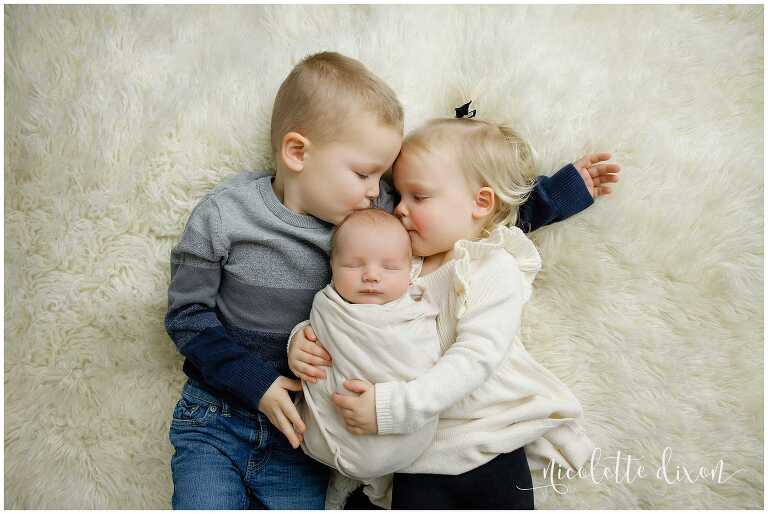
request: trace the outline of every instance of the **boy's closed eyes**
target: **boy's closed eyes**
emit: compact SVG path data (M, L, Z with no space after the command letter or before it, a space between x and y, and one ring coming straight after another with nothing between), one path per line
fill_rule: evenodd
M341 129L338 140L329 142L318 141L295 130L286 134L278 152L278 169L282 170L276 177L273 185L276 195L291 211L301 214L308 214L336 226L353 211L370 208L379 195L379 183L382 176L391 166L399 152L403 136L398 128L382 125L374 114L359 112L350 116Z

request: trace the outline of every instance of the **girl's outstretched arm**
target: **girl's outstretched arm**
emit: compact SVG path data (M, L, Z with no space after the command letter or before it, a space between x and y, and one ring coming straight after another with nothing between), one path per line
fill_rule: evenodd
M574 163L565 166L551 176L539 176L528 200L520 207L518 220L516 225L525 232L531 232L543 226L561 221L585 209L594 203L594 198L609 194L611 191L607 184L619 180L620 165L613 163L604 163L612 156L608 153L587 154Z

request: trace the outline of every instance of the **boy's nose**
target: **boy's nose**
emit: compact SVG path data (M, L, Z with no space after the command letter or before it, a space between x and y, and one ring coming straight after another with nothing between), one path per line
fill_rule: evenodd
M363 275L363 281L366 282L379 282L380 278L378 273L374 271L365 271Z
M376 182L376 184L369 189L366 194L366 197L372 200L372 201L377 199L379 195L379 189L378 182Z

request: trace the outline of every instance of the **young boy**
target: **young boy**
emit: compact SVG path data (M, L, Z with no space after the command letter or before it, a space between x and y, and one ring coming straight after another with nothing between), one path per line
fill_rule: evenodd
M173 509L323 509L329 469L298 450L305 429L289 394L302 389L287 366L286 343L292 328L309 316L314 295L330 281L328 254L332 229L352 211L375 206L391 212L395 203L391 187L380 179L399 153L403 132L403 110L393 91L357 61L329 51L304 58L291 72L277 92L272 115L271 134L276 167L275 174L241 173L214 188L193 210L178 244L172 251L168 311L164 326L184 357L184 372L189 376L173 414L169 436L175 451L171 464L174 487ZM521 209L519 226L528 231L566 218L591 205L593 197L608 190L600 183L614 181L615 165L588 166L610 157L599 153L567 166L551 177L540 177L529 201ZM318 349L317 365L329 362L325 353Z

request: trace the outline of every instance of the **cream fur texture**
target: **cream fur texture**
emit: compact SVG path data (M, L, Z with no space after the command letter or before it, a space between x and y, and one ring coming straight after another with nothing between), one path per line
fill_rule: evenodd
M471 98L480 118L510 120L536 148L539 173L548 173L588 152L609 150L623 167L615 192L576 217L532 234L545 263L524 316L524 341L531 354L569 385L585 406L585 427L602 452L592 475L560 480L559 492L537 474L536 508L761 508L763 501L763 6L707 6L47 6L13 5L5 8L5 504L6 508L169 508L171 493L169 422L184 379L181 358L163 328L169 272L169 254L193 206L215 183L240 170L270 167L268 131L273 95L292 65L307 54L330 48L360 59L394 88L404 104L408 129L433 116L453 115L453 108ZM671 448L665 475L656 476L665 447ZM723 475L710 476L722 459ZM700 466L709 470L705 479L696 477ZM620 476L613 475L619 450Z

